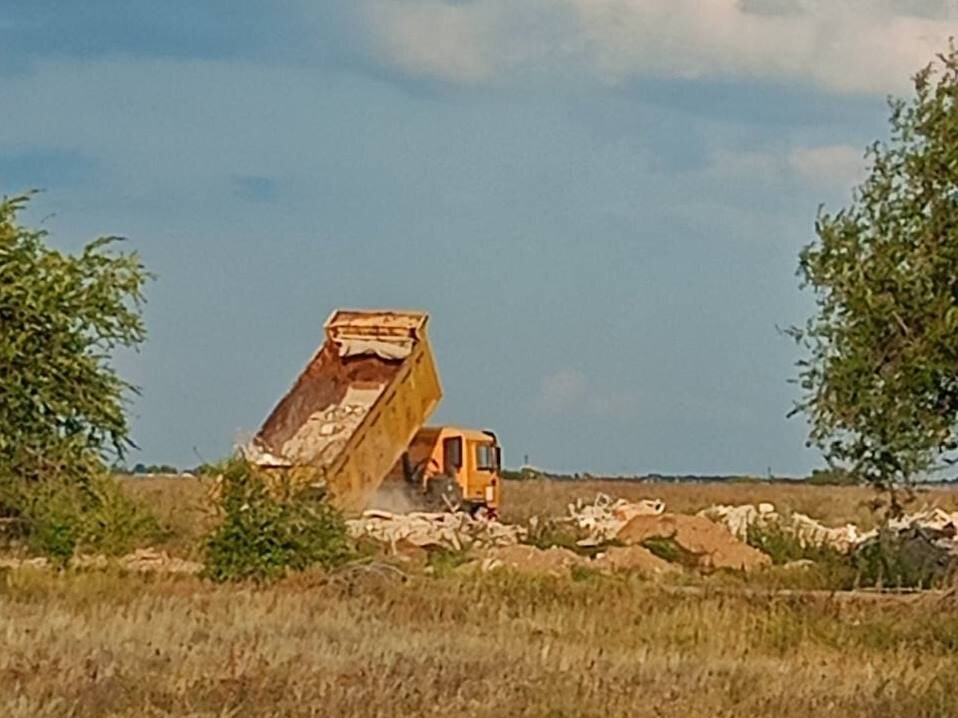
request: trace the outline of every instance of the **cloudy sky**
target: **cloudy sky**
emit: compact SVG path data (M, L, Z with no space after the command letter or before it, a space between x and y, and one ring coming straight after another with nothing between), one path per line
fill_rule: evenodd
M338 306L427 308L446 395L437 420L497 429L508 461L576 471L613 472L802 473L821 462L804 444L803 420L787 418L796 350L775 328L801 321L811 309L795 278L797 252L810 239L817 205L840 208L863 171L863 147L886 134L886 95L908 93L909 76L958 34L958 0L289 0L270 3L177 0L69 3L0 1L0 195L42 187L27 220L50 230L54 244L69 250L100 234L124 234L159 278L149 287L149 341L139 354L121 357L122 371L143 387L134 410L138 460L190 465L226 454L236 439L254 430L317 346L327 313Z

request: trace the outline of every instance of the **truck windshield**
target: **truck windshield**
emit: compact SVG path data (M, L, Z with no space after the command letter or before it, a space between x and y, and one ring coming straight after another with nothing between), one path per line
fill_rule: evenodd
M489 471L494 471L496 468L496 452L494 446L483 444L476 445L476 465L478 470Z

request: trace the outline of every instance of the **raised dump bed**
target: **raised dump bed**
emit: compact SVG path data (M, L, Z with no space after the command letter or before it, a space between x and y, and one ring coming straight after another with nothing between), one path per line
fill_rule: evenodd
M347 513L361 512L441 399L441 388L426 330L427 314L419 312L338 310L325 323L325 340L290 390L280 401L245 450L248 459L271 469L311 468L314 479L323 485L332 504Z

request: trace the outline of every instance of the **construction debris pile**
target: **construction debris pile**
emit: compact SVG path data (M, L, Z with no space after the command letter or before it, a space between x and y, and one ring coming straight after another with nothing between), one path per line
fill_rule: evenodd
M474 518L465 513L418 513L400 514L383 511L366 511L361 518L347 521L348 532L355 538L368 538L385 545L391 554L404 554L411 546L417 549L480 550L482 571L505 567L528 572L563 573L576 566L602 570L640 570L649 574L680 570L679 566L657 555L644 544L656 538L671 545L693 565L705 569L729 568L749 570L769 565L770 558L733 536L724 527L705 518L665 513L664 503L657 500L645 500L632 503L599 494L592 503L578 502L569 506L569 515L557 522L572 527L580 538L577 543L584 549L601 549L589 557L558 546L541 548L523 543L529 536L526 529L492 520Z
M482 548L507 546L517 544L525 535L525 530L519 526L503 524L495 520L474 517L465 512L449 513L418 512L402 514L370 509L359 518L347 521L347 530L353 538L367 537L388 546L394 554L401 543L419 548L440 548L458 551L468 548Z
M371 389L364 389L349 387L341 403L313 413L282 447L282 455L290 460L292 464L312 462L324 466L329 464L337 457L353 434L362 422L376 398L382 393L382 386Z
M637 516L660 515L665 511L665 505L662 501L645 499L637 502L629 502L623 499L614 500L608 495L599 493L591 504L579 499L573 504L569 504L567 521L571 523L588 536L578 541L579 546L598 546L613 540L624 526Z
M877 528L864 533L854 523L839 527L829 527L804 514L796 512L781 514L771 503L761 503L756 506L749 504L735 506L725 505L716 505L700 511L697 515L711 520L725 526L731 534L741 540L747 540L749 528L776 529L794 537L804 547L826 546L844 553L851 553L858 547L876 538L879 532ZM902 516L887 523L886 530L897 533L918 528L935 533L937 538L954 537L958 531L958 513L949 513L941 509L932 509ZM958 554L958 542L953 542L952 550Z

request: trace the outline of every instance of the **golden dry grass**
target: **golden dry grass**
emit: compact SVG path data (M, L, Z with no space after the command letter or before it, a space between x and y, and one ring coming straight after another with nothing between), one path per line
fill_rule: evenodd
M366 574L329 582L308 574L265 589L210 585L194 579L154 580L104 573L52 575L18 571L0 582L0 714L12 718L43 716L455 715L470 716L815 716L953 716L958 677L958 615L941 607L897 601L859 602L816 597L681 595L636 578L538 579L509 575L417 577L405 583Z
M168 538L158 547L184 557L195 558L199 555L201 538L209 529L215 519L210 500L211 480L206 478L166 476L162 477L134 478L121 478L121 485L134 497L142 501L151 509L162 526L167 530Z
M752 576L672 577L653 581L636 575L605 577L585 572L566 578L539 578L506 573L416 572L403 582L393 574L354 569L332 578L306 573L267 588L213 584L189 577L151 578L114 572L57 573L20 570L0 575L0 716L329 716L749 716L953 716L958 679L958 607L935 596L885 599L767 591L778 586L800 586L802 579L783 569ZM563 513L568 501L602 492L629 498L660 497L675 511L692 511L714 503L771 502L835 523L859 519L871 494L862 489L756 484L631 484L616 482L548 483L510 483L506 488L506 519ZM146 500L173 531L167 549L192 555L209 520L206 481L187 479L135 479L124 484L131 493ZM934 489L919 500L955 508L955 493Z

